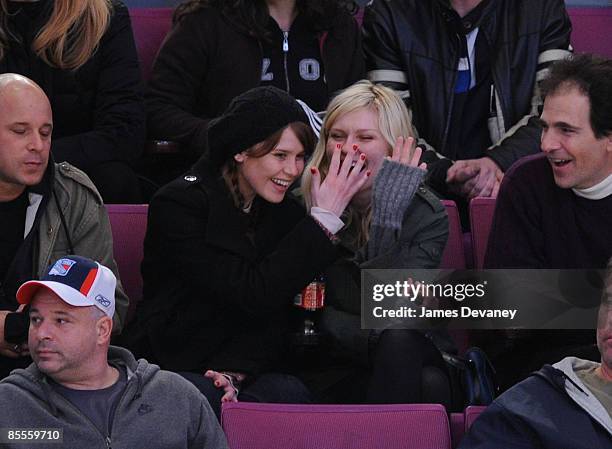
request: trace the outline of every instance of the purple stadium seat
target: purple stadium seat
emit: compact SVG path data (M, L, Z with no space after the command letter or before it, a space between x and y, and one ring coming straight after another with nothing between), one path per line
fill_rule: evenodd
M450 423L451 437L452 447L453 449L457 447L462 438L465 433L465 418L464 413L451 413L449 417Z
M463 413L450 413L450 423L452 447L453 449L457 447L465 434L469 429L473 423L486 408L486 406L467 406Z
M487 407L485 406L469 406L464 410L465 420L465 432L467 432L471 426L478 417Z
M605 8L568 8L568 12L571 19L573 29L571 39L572 44L576 52L584 52L595 53L609 58L612 57L612 48L609 37L612 30L612 8L609 7Z
M450 200L442 200L443 205L445 206L449 221L449 234L447 243L443 253L440 268L447 269L466 269L466 262L463 241L463 237L458 210L456 204Z
M474 259L474 266L477 270L483 268L487 245L495 208L495 198L480 198L475 198L470 202L469 211L472 240L472 244Z
M136 305L142 297L142 279L140 267L143 257L143 245L147 222L148 205L130 205L116 204L114 205L106 205L112 229L114 257L117 263L120 277L130 301L127 321L129 322L133 316Z
M170 29L173 9L171 8L134 8L130 10L130 14L136 45L140 63L142 76L145 81L149 80L153 62L155 58L163 40Z
M444 407L438 404L430 405L413 404L407 405L315 405L240 403L222 404L222 425L227 437L231 449L361 449L369 448L386 449L450 449L450 432L448 418Z

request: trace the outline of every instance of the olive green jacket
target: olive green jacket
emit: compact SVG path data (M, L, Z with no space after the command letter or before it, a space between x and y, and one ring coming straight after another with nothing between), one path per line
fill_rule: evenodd
M101 197L91 180L80 170L65 162L55 165L55 173L53 189L57 197L57 201L50 197L38 228L38 237L33 251L35 272L38 278L42 277L49 265L59 258L70 253L70 247L67 236L69 234L75 254L90 258L111 269L117 278L116 297L116 309L114 319L114 332L120 331L124 325L128 306L128 298L120 281L117 266L113 256L113 243L109 219ZM42 200L42 195L30 193L30 204L26 213L26 227L24 235L29 233ZM67 230L63 229L58 203L66 222Z

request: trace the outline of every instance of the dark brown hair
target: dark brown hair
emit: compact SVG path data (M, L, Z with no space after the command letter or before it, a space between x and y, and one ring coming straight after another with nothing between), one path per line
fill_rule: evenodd
M551 67L549 77L542 81L541 89L543 97L556 94L574 88L589 98L590 107L590 121L595 137L599 139L608 136L612 133L612 60L589 54L579 54L571 58L557 62Z
M246 150L246 154L250 157L259 158L264 156L274 150L277 146L283 132L288 128L292 130L303 147L306 154L310 155L314 148L316 141L316 137L311 127L304 123L300 122L293 122L285 127L280 129L266 138L266 139ZM243 197L239 190L238 179L238 164L233 157L226 162L222 168L223 177L230 192L235 205L239 208L243 208L245 206Z

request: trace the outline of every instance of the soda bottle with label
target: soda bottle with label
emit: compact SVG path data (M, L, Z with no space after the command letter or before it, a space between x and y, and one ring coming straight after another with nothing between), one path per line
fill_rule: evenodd
M298 330L295 335L295 342L300 345L310 346L319 344L321 339L321 333L318 328L318 317L325 304L325 280L323 275L319 275L302 290L294 299L294 305L300 309L300 314L303 318L299 322Z

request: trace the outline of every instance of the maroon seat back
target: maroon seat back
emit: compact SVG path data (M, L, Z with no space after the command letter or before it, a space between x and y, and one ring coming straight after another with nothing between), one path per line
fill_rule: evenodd
M142 77L145 82L149 80L154 60L163 41L166 35L171 28L171 23L173 8L132 8L130 12L135 41L141 67Z
M473 252L474 258L474 265L477 270L483 268L487 245L495 208L495 198L480 198L475 198L470 202L469 209Z
M465 433L465 418L464 413L451 413L449 416L451 435L451 443L453 449L457 447L462 438Z
M469 406L464 410L465 420L465 433L469 430L471 426L478 417L487 407L485 406Z
M612 32L612 8L609 7L605 8L568 8L568 12L572 23L572 31L571 42L576 52L584 52L595 53L609 58L612 57L612 45L610 45L610 35Z
M125 290L130 300L127 321L131 320L137 304L142 298L142 279L140 268L143 257L143 246L147 223L148 205L130 205L117 204L106 206L112 229L114 258L117 263L120 277Z
M449 225L449 234L446 246L443 253L440 268L447 269L466 269L466 262L463 241L463 237L458 209L454 201L448 200L442 200L443 205L445 206L448 217Z
M478 417L486 408L486 406L467 406L463 413L451 413L449 417L450 421L451 434L452 438L452 449L456 448L459 444L464 435L468 432L470 427Z
M364 449L368 448L387 449L409 448L414 449L450 449L450 432L448 418L444 407L438 404L430 405L419 404L397 405L316 405L239 403L224 403L222 409L222 425L225 432L231 449Z

